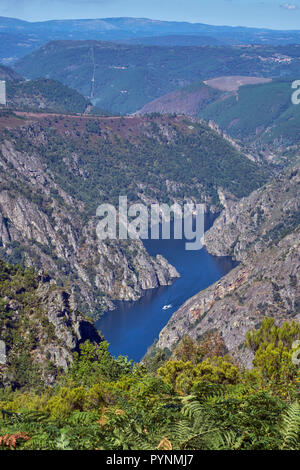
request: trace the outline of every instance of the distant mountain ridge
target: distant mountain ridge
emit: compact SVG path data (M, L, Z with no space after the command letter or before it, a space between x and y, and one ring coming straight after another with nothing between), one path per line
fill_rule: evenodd
M51 40L88 40L86 39L113 41L136 41L141 44L151 43L151 36L156 45L163 45L167 42L171 45L183 45L185 37L189 37L190 45L199 45L199 35L208 45L217 43L230 45L247 44L282 45L300 43L300 31L284 31L254 28L208 25L200 23L161 21L142 18L114 18L67 20L55 20L40 22L29 22L14 18L0 17L0 59L3 63L8 64L30 53ZM170 36L178 36L173 38Z
M236 41L247 37L251 37L257 41L265 41L269 38L275 38L279 41L290 40L300 37L300 30L273 30L266 28L253 28L241 26L228 26L210 25L202 23L197 23L155 20L146 18L122 17L90 19L52 20L36 22L30 22L18 19L6 17L0 17L1 30L5 32L37 32L41 31L58 32L73 32L73 34L80 32L92 32L90 31L102 32L113 31L124 32L132 37L137 37L141 32L148 36L153 35L183 34L236 35Z

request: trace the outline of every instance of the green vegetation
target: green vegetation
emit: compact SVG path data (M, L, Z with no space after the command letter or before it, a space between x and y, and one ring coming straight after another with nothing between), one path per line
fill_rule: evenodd
M299 369L291 360L293 342L300 334L299 324L285 323L280 328L275 326L272 319L265 319L260 329L247 335L247 345L255 351L254 369L250 371L241 370L230 357L217 355L218 351L215 341L204 341L198 345L187 337L178 345L175 355L163 360L163 365L158 368L162 356L159 350L143 364L135 364L124 357L114 359L109 355L107 342L102 342L98 347L88 342L81 346L80 354L74 353L74 361L68 372L60 374L54 387L45 387L37 393L34 383L26 393L23 388L13 391L8 388L0 389L0 448L37 449L107 449L112 450L153 449L168 450L172 449L193 450L197 449L226 450L260 450L299 449L300 438ZM187 353L192 360L186 361Z
M201 339L199 343L185 335L172 352L153 349L142 363L136 364L124 357L113 358L108 351L108 344L104 341L97 345L88 341L81 344L79 352L73 352L73 362L65 372L46 359L42 365L33 359L36 354L45 355L45 351L56 343L53 325L47 321L39 302L37 277L33 270L9 265L0 260L0 322L1 340L5 341L8 354L6 363L0 366L0 449L33 449L38 450L97 449L102 450L157 449L164 450L175 449L190 450L199 449L224 450L247 449L254 450L299 449L300 412L299 401L299 366L293 363L292 356L300 354L293 347L294 341L300 338L300 328L297 322L285 323L279 328L271 318L264 319L260 328L247 334L245 346L254 352L254 368L249 371L243 369L225 352L223 340L215 331ZM49 385L47 373L56 378Z
M61 117L44 119L39 125L46 139L43 143L35 142L27 138L25 130L22 135L11 132L7 135L14 140L19 151L31 153L34 149L55 175L57 184L77 199L85 202L92 215L101 201L117 204L119 195L127 194L129 201L137 201L137 193L142 192L166 203L166 193L172 202L174 196L178 198L195 197L200 203L208 195L213 203L218 204L217 188L223 187L239 197L247 195L266 181L266 173L264 168L252 162L216 133L203 124L195 123L183 118L167 116L152 116L132 121L128 118L98 120L94 118L70 119ZM171 191L167 187L167 180L175 182Z
M197 81L199 82L194 82L180 89L179 92L184 96L198 92L202 90L206 90L209 94L208 102L213 101L220 97L222 94L222 92L218 90L208 86L202 81Z
M99 259L96 231L96 207L105 202L119 206L119 196L128 195L128 203L144 200L150 200L171 204L175 201L183 203L193 197L196 203L205 202L215 210L221 209L218 193L220 186L234 194L243 196L265 183L268 173L264 167L252 162L209 127L180 116L116 117L103 117L36 114L22 119L23 127L6 128L1 132L0 142L11 142L11 157L0 156L3 163L1 191L7 193L12 202L4 222L4 231L11 234L11 242L4 237L0 255L5 261L24 265L30 262L39 269L45 268L60 286L67 282L74 286L76 302L81 311L93 317L99 316L107 309L108 299L118 299L124 266L117 267L115 261L110 262L110 254ZM113 256L118 252L124 254L130 271L126 284L137 291L137 282L141 283L145 272L138 269L131 248L122 243L113 242L108 251ZM40 214L37 223L44 236L40 242L35 241L36 236L18 228L18 235L14 228L14 219L10 212L17 199L27 214L25 223L29 226L36 213ZM103 269L114 273L113 282L107 283L104 279L99 292L98 274ZM88 249L89 253L88 259L81 255ZM85 273L78 269L78 264Z
M298 46L278 47L269 46L231 47L227 46L183 47L163 47L117 44L94 41L53 41L17 62L14 67L20 73L27 78L48 77L57 80L77 90L85 96L91 96L91 79L95 65L95 80L93 98L93 103L111 112L123 114L135 112L151 101L179 88L183 84L190 84L196 81L227 75L250 75L270 77L288 75L293 77L298 75L300 53ZM278 55L292 57L291 63L278 60Z
M247 140L262 137L262 142L266 144L275 142L279 145L291 145L299 141L300 110L298 106L293 105L291 101L292 90L291 88L292 78L290 79L278 79L274 80L270 83L264 84L242 86L237 93L237 95L228 94L226 99L222 98L209 105L203 110L199 111L199 115L206 120L213 120L232 137Z
M75 90L73 90L66 86L54 80L46 79L35 79L37 80L23 81L9 81L7 84L7 99L9 104L15 108L23 110L39 110L45 112L70 113L83 113L90 104L88 100Z
M46 272L37 272L32 268L25 269L19 265L14 266L0 260L0 340L5 342L6 350L6 359L4 364L0 363L0 388L28 391L33 389L37 392L44 390L45 384L52 385L59 373L69 365L72 359L72 352L79 350L79 344L89 338L97 344L101 342L101 337L89 320L71 306L70 295L64 288L59 288Z
M1 340L5 341L6 346L9 357L9 367L4 377L2 376L0 367L0 386L2 381L12 384L16 387L21 387L26 390L32 387L39 389L42 385L42 381L41 377L44 367L52 367L54 371L56 369L52 363L38 365L33 359L32 352L42 347L46 347L48 341L54 338L54 328L46 316L40 300L37 295L38 281L37 276L33 269L25 269L19 265L14 266L5 263L0 259L0 334Z

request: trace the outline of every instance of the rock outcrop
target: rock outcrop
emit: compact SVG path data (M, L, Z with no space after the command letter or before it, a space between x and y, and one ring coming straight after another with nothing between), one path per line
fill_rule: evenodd
M37 154L18 151L10 140L4 140L0 145L0 255L10 262L19 262L45 269L62 283L68 282L72 287L78 305L83 312L91 312L94 317L98 317L106 309L113 308L112 300L138 300L146 290L171 284L180 274L162 256L152 257L148 255L141 241L121 241L117 240L99 241L96 236L97 218L92 216L87 220L85 204L66 193L56 182L55 176L39 158Z
M26 380L32 380L32 370L45 384L52 384L60 370L68 368L74 359L72 353L79 350L81 344L88 340L95 344L99 344L103 339L90 320L83 316L76 308L73 295L56 285L55 281L41 271L38 275L31 269L24 270L19 267L15 268L0 261L0 340L6 344L6 360L0 365L0 384L11 385L15 387L26 385Z
M253 328L258 328L265 316L273 317L277 323L292 319L300 320L300 250L299 207L299 167L296 166L280 175L271 183L238 202L230 202L205 236L206 248L215 255L230 255L241 261L239 265L218 282L191 298L175 313L160 334L157 347L172 349L184 335L189 335L198 341L208 332L219 331L229 352L244 366L251 367L252 355L244 347L245 333Z
M217 219L212 227L205 235L205 244L209 252L218 256L231 256L237 260L244 261L249 255L261 252L265 248L274 244L298 225L300 221L300 200L299 196L300 174L300 163L277 175L270 183L254 192L248 197L234 202L224 196L223 205L225 209Z

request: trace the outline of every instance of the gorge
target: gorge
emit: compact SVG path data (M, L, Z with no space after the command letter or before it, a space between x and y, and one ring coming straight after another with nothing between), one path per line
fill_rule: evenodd
M185 246L186 240L171 240L144 240L144 245L151 256L162 255L176 268L181 276L171 286L158 288L146 291L145 295L139 300L135 302L118 302L116 310L106 312L96 324L96 326L110 344L110 351L113 356L124 355L136 361L140 361L168 321L174 312L189 298L218 280L237 264L228 257L216 257L209 254L205 248L194 251L186 251ZM206 216L206 230L211 225L213 217ZM163 306L171 306L164 311Z

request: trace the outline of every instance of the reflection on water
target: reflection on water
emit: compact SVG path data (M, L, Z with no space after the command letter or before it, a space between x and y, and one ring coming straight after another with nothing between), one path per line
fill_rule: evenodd
M150 255L162 254L170 263L174 265L181 275L180 279L176 280L172 286L159 288L146 291L144 296L138 302L116 302L117 309L111 312L107 312L96 324L97 328L103 333L106 339L110 344L110 351L114 356L125 355L138 362L144 355L149 347L158 336L160 331L166 324L172 315L186 300L215 282L232 269L235 265L230 258L217 258L212 256L204 249L197 251L185 251L185 240L148 240L143 242ZM173 306L163 311L163 306L169 304Z

